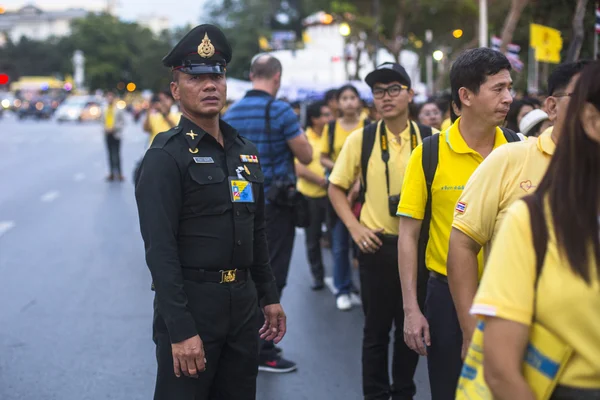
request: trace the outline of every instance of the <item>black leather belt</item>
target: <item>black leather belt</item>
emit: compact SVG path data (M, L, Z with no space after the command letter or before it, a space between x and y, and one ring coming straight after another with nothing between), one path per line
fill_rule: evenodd
M429 270L429 276L442 282L448 284L448 280L447 276L431 270Z
M248 273L247 269L238 269L228 270L212 271L200 269L182 268L182 274L185 279L200 282L229 283L245 282L248 278Z

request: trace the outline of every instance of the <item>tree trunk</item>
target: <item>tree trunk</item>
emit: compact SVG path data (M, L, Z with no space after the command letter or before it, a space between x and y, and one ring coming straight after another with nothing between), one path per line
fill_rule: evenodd
M512 40L515 30L523 11L529 0L512 0L511 7L509 13L506 18L504 24L501 37L501 44L500 53L506 53L507 47Z
M570 44L568 51L567 58L566 62L573 62L578 60L583 42L584 36L584 19L585 15L586 7L588 0L578 0L576 6L572 24L573 26L573 38Z

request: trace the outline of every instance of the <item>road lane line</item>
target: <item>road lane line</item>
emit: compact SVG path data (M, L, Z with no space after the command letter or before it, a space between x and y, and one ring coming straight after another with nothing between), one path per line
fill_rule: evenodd
M74 175L74 180L77 182L83 181L85 178L85 174L83 173L78 173Z
M41 196L41 201L44 202L51 202L58 198L60 196L60 192L58 191L50 191Z
M16 226L15 222L13 221L0 221L0 237L1 237L10 230Z

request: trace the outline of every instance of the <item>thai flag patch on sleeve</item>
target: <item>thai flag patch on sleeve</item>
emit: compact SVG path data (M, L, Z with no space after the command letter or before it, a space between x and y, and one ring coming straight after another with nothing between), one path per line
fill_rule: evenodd
M455 209L456 211L457 212L462 214L463 213L466 211L467 204L463 202L458 202Z

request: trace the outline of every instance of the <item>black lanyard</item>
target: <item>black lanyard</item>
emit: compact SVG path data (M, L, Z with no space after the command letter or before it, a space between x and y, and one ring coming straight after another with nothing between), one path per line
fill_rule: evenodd
M387 193L389 197L390 193L389 174L389 169L388 162L390 157L385 122L382 120L381 122L379 136L380 134L380 145L382 161L384 162L385 166L386 181L387 189ZM411 121L407 121L410 126L411 146L411 152L416 148L418 143L417 136L414 126L414 123Z

